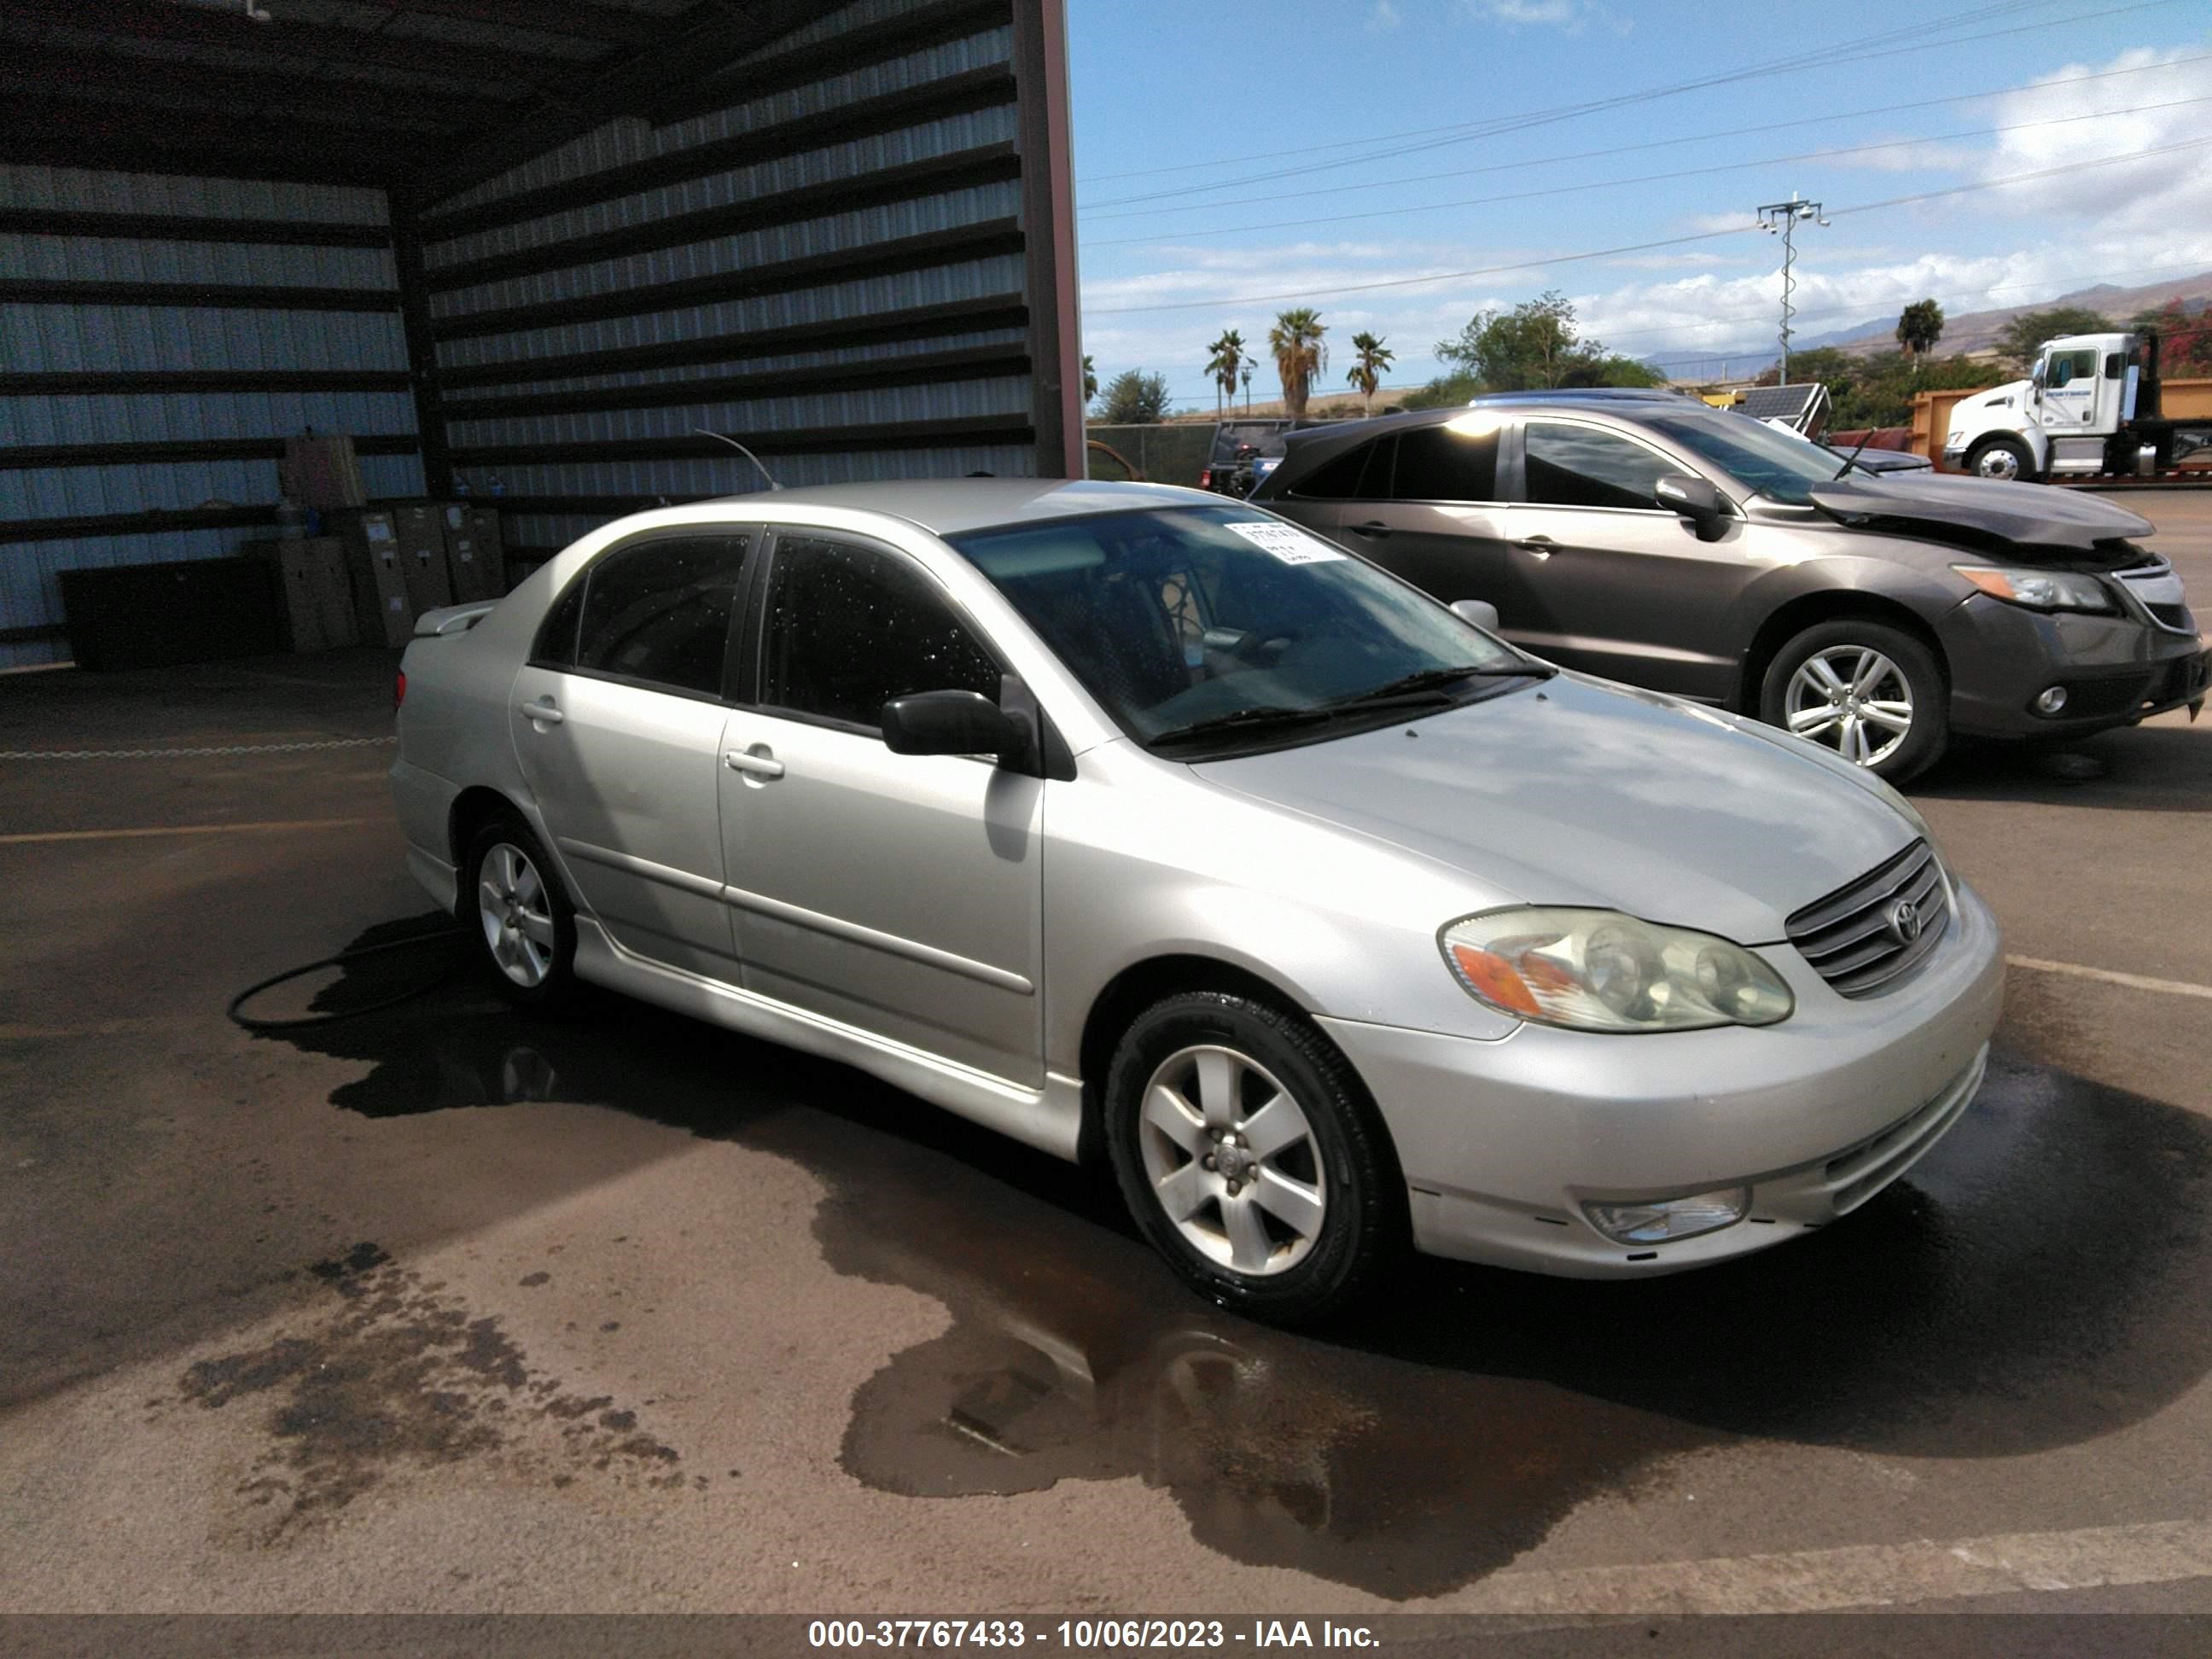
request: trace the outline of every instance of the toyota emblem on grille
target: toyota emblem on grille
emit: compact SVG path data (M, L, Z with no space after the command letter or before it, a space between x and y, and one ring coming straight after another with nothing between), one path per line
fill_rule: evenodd
M1887 919L1888 930L1900 945L1909 945L1920 936L1923 927L1923 920L1915 902L1908 899L1899 901L1890 908Z

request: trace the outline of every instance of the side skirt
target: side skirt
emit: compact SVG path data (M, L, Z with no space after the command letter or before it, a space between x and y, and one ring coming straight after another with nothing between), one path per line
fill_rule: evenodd
M595 920L579 915L574 967L580 979L733 1030L850 1065L945 1109L1069 1162L1076 1162L1082 1121L1081 1080L1048 1070L1042 1091L803 1009L641 957L611 940Z

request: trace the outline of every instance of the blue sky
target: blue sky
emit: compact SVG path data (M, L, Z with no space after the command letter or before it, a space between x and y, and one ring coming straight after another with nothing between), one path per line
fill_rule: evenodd
M1322 310L1334 351L1324 388L1340 388L1353 331L1376 331L1398 354L1390 383L1415 385L1437 370L1431 348L1475 313L1559 288L1607 344L1702 374L1773 349L1780 243L1754 228L1754 208L1798 193L1823 202L1832 223L1798 234L1799 337L1881 317L1929 295L1952 313L2031 303L2102 280L2133 285L2212 270L2212 4L2206 0L1939 0L1909 8L1728 0L1269 0L1238 7L1148 0L1067 0L1085 342L1103 378L1131 366L1164 372L1180 404L1212 405L1205 345L1235 326L1262 362L1253 392L1276 395L1262 341L1276 312L1302 302Z

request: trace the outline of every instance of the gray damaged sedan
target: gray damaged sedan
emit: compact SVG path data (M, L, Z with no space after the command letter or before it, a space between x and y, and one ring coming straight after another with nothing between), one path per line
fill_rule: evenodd
M471 930L496 981L520 1003L552 1004L582 980L844 1062L1063 1158L1108 1158L1140 1228L1187 1281L1221 1304L1282 1322L1340 1310L1401 1249L1580 1277L1659 1273L1741 1255L1835 1220L1902 1174L1960 1118L1981 1081L2003 971L1996 926L1894 791L1828 750L1711 708L1566 672L1526 655L1389 574L1264 510L1162 486L973 480L788 491L642 514L587 535L500 602L431 614L404 654L394 789L414 872Z

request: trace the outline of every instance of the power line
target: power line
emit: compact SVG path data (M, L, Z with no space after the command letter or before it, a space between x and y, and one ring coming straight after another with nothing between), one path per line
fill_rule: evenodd
M1694 80L1486 122L1458 136L1337 160L1317 162L1144 194L1109 198L1092 206L1111 207L1231 189L1246 185L1342 168L1534 127L1644 102L1808 69L1869 61L1928 49L1932 41L1919 40L1908 44L1856 52L1842 45ZM2098 18L2173 3L2176 0L2135 0L2130 3L2071 17L1982 32L1977 42L1998 36L2088 21ZM1940 24L1874 36L1877 41L1939 33L1990 15L2017 8L1993 5Z
M1085 315L1119 315L1268 303L1425 285L1518 270L1531 270L1743 234L1756 227L1749 223L1739 227L1480 268L1302 291L1169 302L1146 306L1085 308ZM1911 194L1829 211L1831 219L2077 173L2105 166L2212 145L2212 136L1928 191Z
M1237 198L1223 203L1203 203L1109 213L1079 213L1078 217L1092 221L1157 217L1164 213L1212 211L1224 206L1255 206L1271 201L1304 201L1324 195L1370 191L1404 185L1475 176L1705 143L1714 140L1872 116L1911 112L1940 105L2000 97L2125 76L2148 73L2212 60L2212 53L2202 53L2166 61L1948 97L1938 97L1709 131L1628 145L1618 145L1358 183L1306 188L1265 196Z
M1441 143L1450 143L1495 131L1503 124L1562 118L1596 106L1586 104L1559 106L1471 123L1464 122L1304 147L1088 177L1077 181L1078 185L1257 161L1443 135ZM1918 24L1870 38L1875 41L1941 33L1992 16L2028 9L2039 0L2005 0L2004 3L1984 5L1936 24ZM1840 43L1790 58L1769 60L1725 74L1732 76L1772 73L1849 51L1851 46L1866 44L1868 36L1856 41ZM1659 97L1709 84L1702 81L1680 83L1617 97L1629 99ZM1389 152L1347 158L1347 164L1379 158Z
M1987 136L2212 102L2212 94L2091 113L1930 135L1873 143L1856 144L1748 161L1490 195L1484 197L1294 221L1204 228L1142 237L1083 240L1085 248L1184 241L1193 238L1340 224L1375 219L1692 178L1958 139Z

